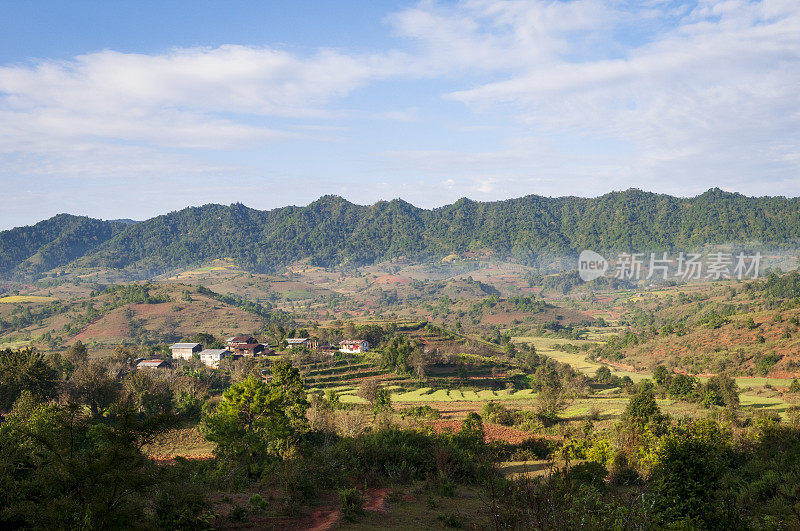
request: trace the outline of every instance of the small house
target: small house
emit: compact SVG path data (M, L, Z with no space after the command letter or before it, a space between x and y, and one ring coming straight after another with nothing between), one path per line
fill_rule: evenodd
M264 345L259 343L253 336L235 336L227 340L227 349L236 355L252 357L265 352Z
M218 368L221 361L227 357L231 356L231 352L227 349L205 349L200 354L200 361L206 365L213 368Z
M289 348L291 349L298 348L311 348L311 340L308 338L287 338L286 340Z
M346 340L341 342L340 343L340 352L349 353L360 353L369 351L369 345L368 341L364 340Z
M136 364L137 369L160 369L169 368L169 364L165 361L160 359L143 359Z
M199 354L202 349L202 345L198 343L176 343L170 346L170 351L171 349L173 359L180 359L189 360L193 358L195 354Z

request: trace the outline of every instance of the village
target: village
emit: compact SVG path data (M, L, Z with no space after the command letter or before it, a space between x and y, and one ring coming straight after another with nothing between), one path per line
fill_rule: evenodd
M198 359L207 366L216 369L224 359L236 360L247 357L251 358L274 355L279 345L266 345L259 342L255 337L248 335L239 335L227 339L225 348L204 348L201 343L178 342L169 347L173 360L185 360ZM284 340L284 347L289 350L308 350L333 356L337 352L348 354L364 353L369 351L369 342L365 340L343 340L337 345L324 345L316 338L303 337L301 338L288 338ZM153 369L168 368L172 365L168 360L152 358L137 359L136 369Z

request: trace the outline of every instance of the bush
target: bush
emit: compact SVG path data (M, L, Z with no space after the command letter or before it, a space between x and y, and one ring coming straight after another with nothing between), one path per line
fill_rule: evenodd
M253 508L259 510L265 510L269 504L267 500L266 500L257 493L255 493L250 497L248 501L248 505Z
M342 514L345 519L352 521L364 513L363 505L364 503L364 498L362 492L354 488L340 490L339 493Z
M451 513L445 513L437 516L437 519L446 527L460 529L464 527L464 523L462 518L458 515Z
M441 413L436 409L428 405L422 405L409 408L403 411L402 414L403 417L408 416L428 420L438 419L441 418Z
M772 367L780 361L781 357L772 353L767 355L756 356L755 366L756 370L760 375L765 376L771 371Z
M485 404L483 408L483 417L485 417L487 421L505 426L513 426L520 421L519 411L506 408L506 407L500 404L490 401Z
M671 381L668 387L668 392L671 397L678 399L692 399L694 395L694 392L697 381L693 376L691 376L680 374L676 374L672 376Z
M598 489L603 488L606 476L608 475L608 471L604 465L595 461L589 461L572 466L565 474L565 477L571 481L576 481L583 484L592 486Z

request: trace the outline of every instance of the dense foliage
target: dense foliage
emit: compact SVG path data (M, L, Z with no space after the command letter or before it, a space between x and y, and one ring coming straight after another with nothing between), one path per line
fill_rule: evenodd
M82 216L61 214L31 226L20 227L0 232L0 277L8 278L19 275L34 275L68 263L77 258L86 254L118 233L127 225L123 222L98 220Z
M59 257L42 261L37 271L45 270L83 255L81 265L119 268L144 276L219 258L231 258L241 266L254 271L269 271L299 259L309 259L312 264L326 266L354 266L400 256L421 258L459 253L482 248L532 264L555 254L574 254L583 249L608 250L688 249L711 243L759 241L773 243L791 242L800 237L800 199L772 197L753 198L713 189L697 197L687 199L632 190L611 193L595 198L547 198L533 195L505 201L481 203L465 199L439 209L423 210L401 200L382 201L370 206L355 205L337 196L326 196L305 207L287 207L262 212L239 204L192 207L124 227L82 218L56 218L43 222L47 227L81 223L100 223L92 232L94 240L64 234L83 234L78 230L41 230L28 237L31 227L0 233L0 249L4 262L0 263L0 275L6 276L20 270L27 259L41 250L42 255Z

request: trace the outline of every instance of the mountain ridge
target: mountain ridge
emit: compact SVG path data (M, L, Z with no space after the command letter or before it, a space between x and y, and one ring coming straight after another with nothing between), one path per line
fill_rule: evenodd
M591 198L569 196L552 198L535 195L486 203L465 198L441 207L426 210L400 199L360 206L336 195L325 195L305 207L287 206L261 211L241 204L192 206L134 223L60 214L35 225L0 232L0 278L33 278L51 269L70 265L124 270L145 277L229 256L240 266L253 271L273 271L298 259L322 266L358 266L401 256L423 259L482 248L521 262L531 262L546 254L572 255L585 248L601 250L685 249L710 244L756 241L783 245L800 239L800 198L750 197L713 188L695 197L683 198L632 189Z

